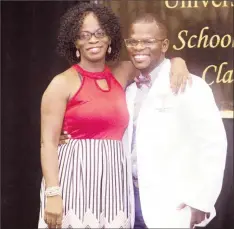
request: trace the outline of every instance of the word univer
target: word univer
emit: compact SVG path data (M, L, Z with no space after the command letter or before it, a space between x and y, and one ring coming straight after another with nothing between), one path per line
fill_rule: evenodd
M233 78L233 69L231 70L226 71L224 68L225 65L229 65L228 64L227 62L224 62L218 66L214 65L209 65L203 72L202 78L210 85L214 84L215 82L218 83L233 83L234 79ZM215 81L207 82L206 78L208 70L209 71L214 72L216 75L216 79Z
M209 38L210 37L206 34L204 34L205 29L206 30L209 30L209 27L205 27L200 31L199 35L192 35L187 39L187 43L185 38L187 38L189 33L189 31L187 30L183 30L179 32L178 37L181 43L181 46L179 46L173 45L173 49L177 50L181 50L187 46L189 48L208 48L206 47L212 48L216 48L219 46L223 48L227 48L234 47L234 41L231 35L229 34L227 34L221 37L218 35L213 35Z
M211 5L212 6L216 8L230 7L234 7L234 2L230 0L210 0L176 0L178 1L165 0L165 5L166 7L171 9L178 8L194 8L203 7L205 8Z

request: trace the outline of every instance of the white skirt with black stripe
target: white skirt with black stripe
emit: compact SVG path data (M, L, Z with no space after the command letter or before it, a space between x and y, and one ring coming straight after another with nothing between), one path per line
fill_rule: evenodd
M68 144L61 145L58 150L60 186L62 190L62 194L64 209L62 228L130 228L132 214L130 206L131 194L130 190L131 184L128 178L129 164L121 142L116 140L104 140L82 139L80 140L70 140ZM45 198L44 193L45 187L43 179L41 189L41 203L39 223L38 228L47 228L44 218Z

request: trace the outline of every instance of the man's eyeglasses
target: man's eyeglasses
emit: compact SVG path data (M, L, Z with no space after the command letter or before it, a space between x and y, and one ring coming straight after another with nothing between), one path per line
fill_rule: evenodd
M138 40L130 38L131 39L125 39L125 42L126 46L131 48L132 47L137 47L138 45L139 44L140 44L145 47L150 48L158 42L166 40L164 39L166 38L162 39L158 39L154 38L150 39L146 39Z
M98 29L98 30L93 33L92 33L88 31L84 31L80 32L79 37L78 35L78 39L87 41L90 40L93 35L98 39L102 38L106 36L106 34L102 29Z

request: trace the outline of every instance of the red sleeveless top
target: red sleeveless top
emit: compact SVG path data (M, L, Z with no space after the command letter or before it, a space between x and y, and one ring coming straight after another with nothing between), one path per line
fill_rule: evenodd
M80 88L67 104L63 124L63 130L67 131L71 136L72 139L105 139L122 140L124 132L128 124L129 116L126 102L125 93L122 87L114 77L108 68L106 67L103 72L94 72L94 73L86 71L78 65L73 66L82 77L82 82ZM108 91L100 88L96 81L99 79L106 79L109 87Z

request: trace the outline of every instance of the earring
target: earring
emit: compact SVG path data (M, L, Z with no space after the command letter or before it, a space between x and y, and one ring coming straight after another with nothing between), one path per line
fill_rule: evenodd
M76 52L77 59L78 58L80 57L80 53L78 49Z
M111 46L109 46L107 51L109 55L111 52Z

